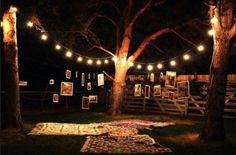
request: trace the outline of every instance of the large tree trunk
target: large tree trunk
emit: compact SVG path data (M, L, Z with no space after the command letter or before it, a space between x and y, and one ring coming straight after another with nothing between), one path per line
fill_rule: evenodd
M221 0L216 2L216 7L212 6L210 8L210 16L216 19L211 21L213 29L215 30L214 39L214 49L212 57L212 60L210 68L210 76L208 88L208 93L205 114L204 119L203 128L200 135L200 138L210 141L213 140L225 140L225 135L223 118L225 98L226 93L227 77L228 66L230 47L230 41L235 34L235 26L233 23L233 1L229 0Z
M126 84L125 82L127 71L128 70L127 65L123 64L121 63L123 62L117 62L117 64L115 66L116 69L115 72L114 80L112 90L112 94L111 105L110 105L108 113L111 115L116 115L120 113L121 106L123 99L125 89L124 91L124 89Z
M19 85L19 79L18 58L17 38L16 33L16 15L15 11L13 7L9 7L11 8L5 13L4 12L3 21L3 35L4 47L5 61L6 81L6 94L5 98L6 102L6 128L18 128L22 127L22 123L20 109Z

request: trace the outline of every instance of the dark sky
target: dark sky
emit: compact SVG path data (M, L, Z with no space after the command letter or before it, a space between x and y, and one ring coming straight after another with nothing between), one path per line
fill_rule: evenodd
M7 1L3 0L1 3L3 11L9 4L15 4L19 10L17 13L18 19L18 38L19 54L20 80L24 80L42 83L47 82L51 77L59 80L63 80L66 68L73 71L97 73L104 70L110 73L114 73L114 68L111 64L106 67L103 64L101 67L91 66L84 64L78 64L75 58L69 59L64 57L64 51L58 52L54 51L54 38L67 47L80 54L92 57L104 57L109 56L97 50L89 50L89 45L82 36L76 33L69 33L64 31L79 31L87 18L96 10L100 7L99 13L106 15L113 20L117 20L119 16L115 9L111 7L113 2L120 9L124 8L126 0L113 0L100 6L96 3L102 2L97 0L48 0L21 0ZM145 37L158 30L165 27L172 27L181 24L190 19L199 17L200 21L191 25L187 25L177 31L193 42L197 44L203 41L206 47L204 53L199 54L195 48L173 34L168 34L161 37L151 43L137 61L145 63L161 61L165 63L165 70L174 70L167 67L170 58L177 57L178 66L174 69L179 74L192 74L194 71L200 74L208 72L212 51L212 39L207 36L207 30L211 27L206 23L208 22L207 7L201 0L194 1L184 0L168 0L161 6L152 8L139 18L135 26L133 33L130 51L134 51ZM114 26L106 20L98 18L90 28L94 32L105 47L110 50L114 50L115 45ZM42 24L50 34L48 42L44 42L39 39L41 33L34 29L30 29L25 26L26 21L33 16L37 16ZM235 47L231 49L231 55L229 72L236 73L236 56ZM191 49L192 58L191 62L183 62L181 58L183 52ZM144 5L146 1L142 0L134 1L135 7L133 13L137 11L140 7ZM130 69L130 74L135 74L140 71L134 69ZM167 53L165 54L158 51L154 46L157 46ZM146 74L145 68L141 72ZM153 72L160 72L156 70Z

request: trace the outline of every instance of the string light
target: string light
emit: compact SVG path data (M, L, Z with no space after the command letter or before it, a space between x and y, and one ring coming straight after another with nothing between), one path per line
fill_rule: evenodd
M152 65L148 65L147 68L148 71L152 71L153 70L153 66Z
M203 45L200 45L197 47L198 51L203 51L205 49Z
M111 59L113 60L116 65L117 62L117 58L118 60L117 56L115 56Z
M10 12L17 12L18 10L16 7L12 6L10 8Z
M48 36L46 34L42 34L41 37L42 40L46 41L48 38Z
M190 55L188 54L184 54L183 57L183 59L187 61L188 60L190 59Z
M66 57L71 58L73 54L71 51L67 51L66 53Z
M137 69L141 69L142 67L142 65L138 64L137 67Z
M133 62L129 62L129 66L132 67L134 66L134 63Z
M104 61L105 64L108 64L109 62L106 58Z
M55 47L56 50L61 50L61 45L60 44L56 44Z
M83 60L83 59L80 55L77 59L78 62L82 62Z
M216 24L218 21L219 20L215 17L214 17L209 21L213 24Z
M176 61L175 60L171 60L170 63L171 66L176 66Z
M87 62L89 65L93 64L93 60L92 59L88 59Z
M99 60L97 60L96 63L97 65L101 65L101 61Z
M210 29L208 32L208 34L209 36L213 36L215 33L214 29Z
M29 26L31 29L34 25L34 23L30 21L29 20L26 24L28 28Z
M122 58L121 61L123 65L126 64L126 58Z
M157 66L158 69L162 69L163 67L163 66L160 62Z

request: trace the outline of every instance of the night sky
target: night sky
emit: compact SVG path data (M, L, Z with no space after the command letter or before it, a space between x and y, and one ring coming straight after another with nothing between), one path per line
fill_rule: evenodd
M117 0L105 1L101 6L98 0L62 0L58 1L52 0L37 0L33 1L29 0L23 0L5 1L1 1L2 11L10 4L15 5L18 9L17 15L18 19L17 25L19 29L17 33L18 37L20 80L25 80L32 84L28 89L43 89L50 78L60 81L64 79L66 69L71 69L73 74L76 71L90 73L98 73L104 70L111 74L114 74L114 67L112 63L98 67L95 65L89 66L85 63L80 64L76 61L76 57L69 59L64 56L64 50L57 52L54 48L55 43L53 39L59 40L61 44L82 55L93 57L107 57L108 55L96 49L89 50L90 46L82 36L78 33L72 33L69 31L80 31L84 22L88 17L92 15L95 10L98 10L99 14L106 15L110 18L116 21L120 15L112 7L113 3L119 10L126 5L125 0ZM200 20L192 24L183 26L178 32L196 44L204 43L206 49L203 53L199 53L194 47L173 34L166 34L151 43L137 61L144 63L149 63L153 62L164 61L164 67L163 71L170 70L175 70L179 74L192 74L196 72L199 74L207 74L209 67L212 51L212 38L207 35L207 31L211 28L208 24L209 17L207 13L208 9L204 1L174 0L167 0L164 4L160 6L154 7L147 11L144 15L140 17L135 25L133 33L130 51L134 51L145 37L162 28L171 27L182 24L190 19L197 18ZM115 49L115 32L114 27L111 23L104 19L97 19L90 28L90 29L99 39L104 47L112 51ZM34 29L30 29L26 27L26 22L33 16L38 17L42 25L49 33L49 40L45 42L40 39L40 32ZM231 51L229 73L236 73L236 47L232 46ZM183 62L181 53L190 50L193 59L189 62ZM130 68L129 74L147 74L146 68L140 71L134 68ZM146 1L134 1L135 8L133 13L145 4ZM176 56L177 67L173 68L169 68L169 60ZM165 52L164 54L158 51L155 46L159 47ZM1 76L4 81L4 68L2 67ZM3 52L1 52L1 65L3 65ZM153 72L161 72L156 69Z

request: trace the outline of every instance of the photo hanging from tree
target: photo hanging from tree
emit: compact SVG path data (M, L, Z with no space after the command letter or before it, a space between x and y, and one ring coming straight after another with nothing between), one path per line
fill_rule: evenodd
M53 103L59 103L59 94L53 94Z
M103 86L104 84L104 74L102 73L100 74L98 74L97 77L98 82L98 86Z
M134 89L134 96L141 96L141 84L135 84Z
M82 96L82 100L81 109L89 110L90 108L89 97L85 96Z
M153 73L151 73L150 76L150 82L154 82L155 78L155 74Z
M189 81L181 81L183 82L178 82L177 85L177 92L178 98L189 98L190 96L190 92Z
M161 85L155 85L154 88L154 96L161 96L162 95L161 92Z
M87 82L87 90L91 90L92 88L92 83L91 82Z
M71 82L61 82L61 86L60 93L61 96L73 96L73 83Z
M96 95L89 95L89 103L98 103L98 96Z
M78 71L76 71L75 74L75 78L78 78Z
M54 79L50 79L49 82L50 85L54 85Z
M169 92L162 92L162 98L167 98L168 100L169 96Z
M150 86L149 85L145 85L145 97L146 99L150 99Z
M165 86L168 87L175 87L176 76L176 72L170 71L166 71Z
M168 92L169 98L170 100L174 100L175 98L174 94L175 96L175 93L171 91Z
M81 86L85 86L85 73L81 73Z
M66 77L67 79L71 79L71 71L67 69L66 72Z

